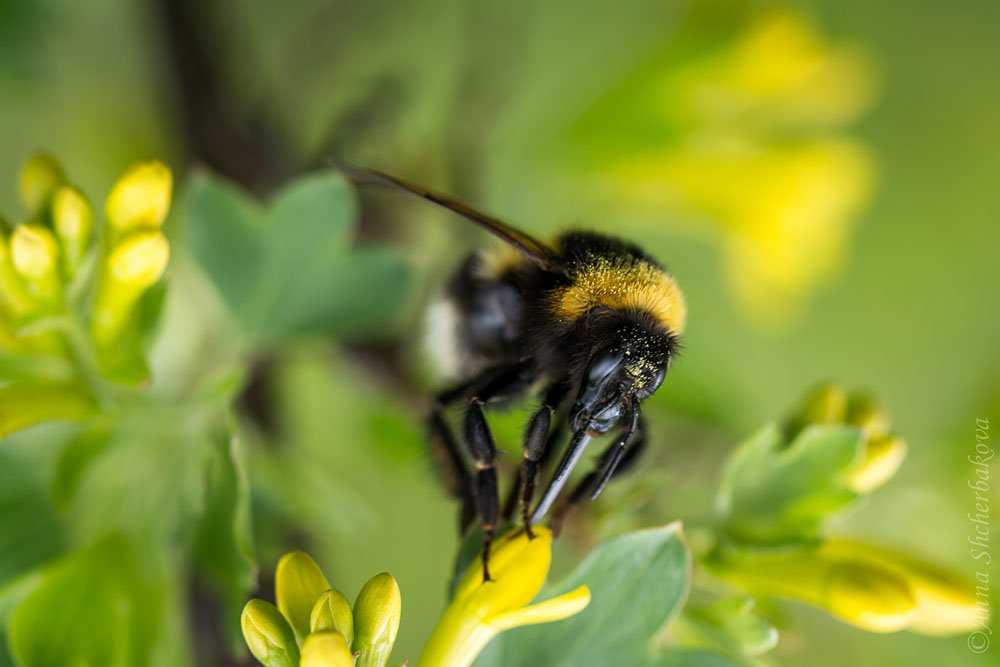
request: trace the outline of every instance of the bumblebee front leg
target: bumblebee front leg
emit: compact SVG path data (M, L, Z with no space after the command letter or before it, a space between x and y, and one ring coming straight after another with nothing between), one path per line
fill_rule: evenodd
M484 539L482 551L483 573L483 581L490 581L488 562L491 545L499 519L499 497L496 466L497 452L494 438L487 423L482 409L483 403L478 397L473 397L469 403L464 422L465 442L477 468L474 497L477 510L484 533Z
M637 418L636 422L616 439L601 455L599 465L585 477L573 490L567 499L554 513L552 521L553 532L558 534L565 516L585 500L595 500L613 476L629 471L646 445L645 419Z

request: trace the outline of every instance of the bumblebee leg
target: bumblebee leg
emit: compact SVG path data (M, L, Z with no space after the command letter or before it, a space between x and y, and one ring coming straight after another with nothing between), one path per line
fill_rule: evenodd
M437 426L438 439L443 446L450 467L460 472L455 475L464 481L462 524L463 528L471 521L472 507L479 516L484 532L483 562L484 566L484 579L489 580L488 564L489 550L499 519L499 502L496 464L497 452L494 439L485 419L483 407L486 403L506 399L519 393L535 379L536 374L526 363L490 369L473 379L441 394L436 404L437 419L431 418ZM477 468L474 479L466 470L458 447L441 414L444 406L464 398L468 401L463 433L466 447Z
M559 382L552 385L545 394L542 404L532 418L526 431L523 449L523 458L520 468L519 498L522 523L529 539L535 538L531 528L530 506L533 499L540 464L545 456L552 441L549 432L552 419L558 406L565 395L567 387L565 382Z
M429 442L432 455L437 465L443 485L448 493L460 501L459 525L460 533L466 530L476 513L473 477L468 470L455 436L444 415L445 409L456 402L467 400L469 396L475 394L492 399L501 398L515 391L519 384L526 381L527 375L523 366L489 368L477 376L439 393L435 398L428 422L430 434Z
M499 519L499 505L496 463L497 453L495 441L487 423L482 409L483 403L478 397L473 397L469 403L464 422L465 439L469 452L474 459L477 468L475 496L477 510L484 533L482 556L484 581L490 581L488 565L490 548Z
M474 517L475 511L471 477L450 427L444 418L441 408L436 406L429 418L429 441L432 455L437 465L442 483L448 493L461 503L459 515L459 531L464 532Z
M646 443L645 421L639 417L636 425L629 428L611 445L601 454L599 466L592 471L575 487L565 503L561 505L553 515L552 526L554 533L558 534L565 516L586 499L594 500L598 497L611 478L627 471L633 467Z

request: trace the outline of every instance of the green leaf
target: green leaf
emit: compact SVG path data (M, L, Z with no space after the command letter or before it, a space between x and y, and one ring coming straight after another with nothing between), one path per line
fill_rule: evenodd
M579 665L644 665L654 659L654 638L680 607L687 593L691 571L691 559L678 522L663 527L629 533L599 544L567 578L555 585L544 588L538 599L543 600L568 592L584 584L590 587L592 598L590 604L579 614L558 622L515 629L502 634L490 644L475 664L479 667L502 665L506 667L545 665L549 667L575 667Z
M255 582L258 568L253 553L249 508L249 488L242 462L238 441L234 438L227 442L219 442L213 449L207 473L205 507L198 524L193 545L193 556L201 573L211 582L222 601L223 621L231 646L240 646L240 614L246 599Z
M266 252L263 230L263 209L235 186L201 172L191 180L186 192L186 240L195 258L215 285L226 304L237 317L247 306L255 290Z
M817 539L823 522L833 513L854 501L858 496L846 483L845 472L860 453L861 433L859 428L841 425L813 425L801 432L791 444L787 444L780 430L771 423L737 447L725 467L715 505L728 536L738 542L759 545L772 545L796 543Z
M717 652L697 649L693 650L685 649L681 650L667 650L649 664L656 667L742 667L747 663L739 661Z
M736 654L750 656L759 655L773 649L778 639L777 630L768 620L754 610L754 598L747 596L732 596L701 603L688 603L675 629L682 631L671 633L676 637L680 634L687 635L680 638L683 645L717 647Z
M52 495L54 503L61 509L67 509L74 499L86 469L108 445L111 436L106 428L99 426L82 431L65 446L58 459L52 483Z
M25 667L52 667L70 665L99 665L111 667L139 667L148 664L154 638L152 634L158 624L162 595L141 581L129 544L119 537L109 537L86 549L75 552L46 571L39 587L24 599L13 613L9 628L9 641L14 658Z
M65 545L65 527L50 504L44 483L38 476L32 464L0 448L0 554L0 586L29 569L60 553Z
M272 339L303 333L332 333L338 335L358 335L388 320L408 298L409 268L395 252L379 247L349 248L357 213L354 191L342 177L328 172L300 178L280 192L269 209L265 212L232 187L218 184L205 175L192 184L188 199L188 240L195 256L214 283L244 332L257 339Z

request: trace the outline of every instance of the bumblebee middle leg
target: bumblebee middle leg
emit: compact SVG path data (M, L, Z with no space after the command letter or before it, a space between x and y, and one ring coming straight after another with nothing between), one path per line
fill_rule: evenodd
M494 438L485 418L483 407L488 403L514 397L525 389L537 376L525 363L509 366L493 368L454 389L441 394L435 409L436 419L432 414L432 425L437 424L439 434L447 434L439 438L447 450L448 458L460 477L464 475L466 495L462 496L463 504L463 523L467 524L471 516L468 507L474 507L484 531L483 560L484 580L489 580L489 551L499 520L499 496L496 467L497 451ZM440 412L446 405L464 398L467 402L462 433L465 446L477 469L474 477L467 472L460 453Z

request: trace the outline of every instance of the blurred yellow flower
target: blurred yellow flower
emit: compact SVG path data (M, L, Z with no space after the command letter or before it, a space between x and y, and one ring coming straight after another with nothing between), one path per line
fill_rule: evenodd
M847 249L852 221L866 202L873 179L872 160L862 143L840 135L837 130L868 106L873 88L873 69L865 57L852 47L828 44L804 17L789 10L757 8L739 36L691 62L667 65L652 86L658 91L654 98L666 137L603 161L598 175L616 198L640 209L654 211L661 220L665 211L698 223L688 228L720 242L729 286L749 321L765 329L781 328L795 321L812 293L836 275Z
M490 561L491 581L483 582L481 556L472 563L456 588L452 599L431 636L418 662L419 667L464 667L471 664L488 642L501 631L520 626L561 620L582 611L590 601L590 591L585 585L561 596L533 605L528 605L542 587L551 563L551 530L540 526L534 528L535 536L532 540L516 528L495 541Z
M710 572L755 594L771 595L794 599L821 607L846 622L871 632L890 632L907 629L923 634L946 635L968 631L977 626L975 590L971 585L948 573L903 554L855 541L828 539L813 547L771 552L754 551L715 553L704 561Z

